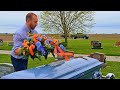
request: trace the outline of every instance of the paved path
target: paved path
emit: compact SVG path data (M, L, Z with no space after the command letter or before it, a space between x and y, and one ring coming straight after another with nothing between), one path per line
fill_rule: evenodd
M120 62L120 56L106 56L106 61L115 61ZM11 51L5 50L0 50L0 54L10 54ZM87 56L89 55L78 54L73 55L76 57L79 56ZM50 57L52 57L51 53L49 56Z
M0 50L0 54L10 54L11 51L7 50Z

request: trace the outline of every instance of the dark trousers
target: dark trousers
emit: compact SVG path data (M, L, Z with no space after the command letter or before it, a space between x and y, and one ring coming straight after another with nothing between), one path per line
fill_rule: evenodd
M28 59L17 59L12 56L11 55L11 60L15 71L19 71L27 69L28 61Z

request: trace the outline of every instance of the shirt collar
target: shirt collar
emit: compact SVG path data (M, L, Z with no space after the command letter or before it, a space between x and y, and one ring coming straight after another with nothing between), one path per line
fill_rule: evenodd
M24 25L26 32L30 32L30 31L26 25L25 23L25 27ZM32 30L31 31L32 33Z

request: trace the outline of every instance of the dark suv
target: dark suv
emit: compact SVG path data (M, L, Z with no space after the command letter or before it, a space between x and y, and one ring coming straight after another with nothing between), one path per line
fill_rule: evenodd
M86 34L80 33L75 34L67 35L68 38L69 36L74 39L80 38L87 39L90 37ZM62 33L61 37L65 38L65 35L63 34Z
M70 37L74 39L80 38L87 39L89 38L89 36L85 34L81 33L76 33L78 34L72 34Z

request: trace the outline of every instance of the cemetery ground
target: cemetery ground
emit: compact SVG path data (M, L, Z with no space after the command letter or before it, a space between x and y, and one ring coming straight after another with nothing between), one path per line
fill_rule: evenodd
M88 55L95 52L103 53L107 56L120 56L120 47L116 47L115 44L116 41L120 41L120 35L114 35L116 34L110 35L106 35L102 34L104 35L94 35L88 39L68 39L68 44L67 48L66 46L67 50L72 51L74 51L75 54L83 54ZM107 65L106 67L101 69L103 75L106 75L108 73L114 73L116 77L116 79L120 79L120 62L109 61L108 62L106 57L106 59L106 65ZM48 60L45 60L43 56L42 59L42 61L40 61L37 59L34 60L30 59L29 58L28 68L31 68L45 64L46 64L50 63L54 61L54 58L52 57L48 57ZM103 48L104 49L92 49L91 42L91 41L95 41L94 40L100 41ZM0 57L1 58L0 63L11 63L10 59L10 55L1 54ZM3 46L0 46L0 50L11 50L12 48L12 46L8 46L6 41L5 43L4 41ZM58 39L62 42L64 42L64 39Z
M116 41L120 41L120 40L114 40L110 39L106 40L106 39L101 40L97 39L68 39L68 46L66 48L67 50L72 51L76 54L87 54L87 55L91 53L98 52L103 53L108 56L120 56L120 47L116 47L115 44ZM96 40L100 41L103 48L104 49L92 49L91 42L92 41L94 40ZM12 46L8 46L7 42L3 42L3 44L4 45L0 46L0 50L11 50L12 48ZM60 39L59 38L60 42L64 42L64 39Z

